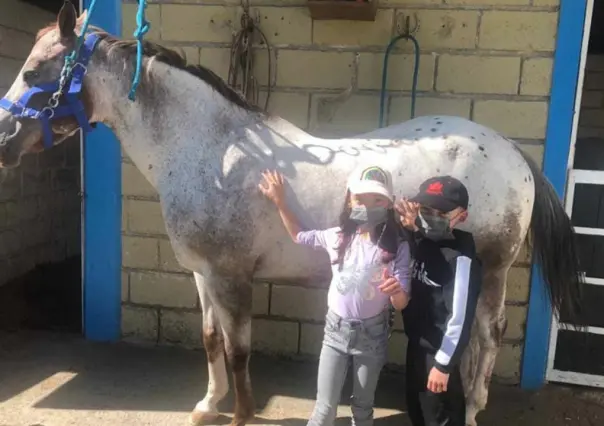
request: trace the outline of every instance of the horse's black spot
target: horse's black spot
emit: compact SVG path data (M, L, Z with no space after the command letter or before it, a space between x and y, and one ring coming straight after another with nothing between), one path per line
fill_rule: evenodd
M398 174L399 178L400 177L402 176L402 172L399 171Z
M487 154L484 154L484 158L488 158Z
M436 170L437 173L440 173L440 169L438 167Z
M414 138L414 141L419 141L419 138Z
M148 170L151 170L153 167L150 163L148 166Z
M172 171L169 171L168 176L171 176L172 175Z
M422 128L416 128L415 131L422 131Z
M481 132L482 137L483 136L485 136L487 135L483 132Z
M526 176L524 179L524 182L528 182L528 180Z
M488 196L486 197L490 197L490 193L485 194Z
M449 160L453 162L454 161L455 161L458 156L459 152L459 146L456 144L448 144L447 149L447 155Z
M486 150L485 149L484 146L480 145L482 146L479 146L479 150L482 151Z
M438 130L435 128L431 128L431 132L435 132Z
M439 125L443 124L443 122L441 121L437 121L436 124Z
M445 139L445 140L449 138L449 135L443 135L443 139Z

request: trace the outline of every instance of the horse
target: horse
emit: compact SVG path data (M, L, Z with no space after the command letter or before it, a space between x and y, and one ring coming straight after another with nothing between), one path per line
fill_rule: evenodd
M231 367L236 398L232 426L243 426L255 416L255 404L248 367L251 353L252 283L257 280L306 284L328 281L332 273L326 254L292 243L275 209L257 188L264 170L277 169L288 179L287 200L307 227L323 228L335 225L344 199L347 175L361 163L377 163L391 171L397 198L412 195L424 179L438 174L458 177L467 187L470 195L469 218L461 228L473 233L485 275L471 341L463 356L462 371L467 398L467 425L476 425L476 414L486 406L492 369L506 329L505 302L507 273L529 235L556 315L562 308L573 314L579 305L581 280L572 224L552 186L533 161L514 142L494 130L461 117L435 115L420 117L349 138L323 140L252 104L207 67L188 65L182 55L152 42L144 42L141 79L134 100L127 100L130 77L136 66L136 42L118 39L93 26L82 33L83 14L79 18L73 6L66 2L53 23L39 32L32 50L0 106L0 167L18 167L23 155L56 145L82 128L103 122L114 132L129 157L158 193L167 233L178 262L193 273L203 312L202 338L207 357L209 376L207 391L188 416L189 425L209 424L219 416L217 404L230 391L225 362ZM77 49L80 59L68 74L62 72L66 55ZM85 37L86 43L78 45L79 36Z

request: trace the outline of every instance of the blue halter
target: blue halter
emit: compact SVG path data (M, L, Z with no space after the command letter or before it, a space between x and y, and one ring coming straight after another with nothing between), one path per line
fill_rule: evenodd
M47 149L53 146L53 138L50 120L74 115L83 131L88 132L92 130L85 113L84 106L78 95L82 89L83 79L87 71L87 66L99 39L97 34L88 34L80 47L76 57L77 61L70 67L61 72L61 79L57 82L38 85L31 88L17 101L13 102L6 98L0 99L0 107L6 110L16 118L39 119L42 125L44 140L44 147ZM46 106L39 110L27 106L33 96L39 93L48 93L52 94ZM61 96L65 97L66 105L59 105ZM65 87L70 78L69 90L65 93Z

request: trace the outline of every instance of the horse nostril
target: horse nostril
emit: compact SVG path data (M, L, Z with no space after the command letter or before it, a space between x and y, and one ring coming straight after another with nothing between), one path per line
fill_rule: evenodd
M21 124L18 120L14 120L13 123L13 130L11 134L9 135L9 139L15 136L18 132L20 130Z
M20 129L20 123L16 120L11 120L9 129L6 131L1 131L0 134L0 146L4 146L11 138L15 137Z

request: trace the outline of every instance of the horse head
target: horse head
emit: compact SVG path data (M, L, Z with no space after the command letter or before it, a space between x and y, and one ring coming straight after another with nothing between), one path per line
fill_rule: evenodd
M85 71L80 52L92 54L92 49L86 50L88 46L81 46L70 73L66 73L64 67L69 55L78 48L78 32L86 16L85 12L78 18L75 7L67 1L59 12L56 22L38 32L35 43L28 57L5 97L0 100L0 167L15 167L19 165L23 154L38 152L61 142L84 126L88 126L92 106L86 99L85 91L82 91L83 77Z

